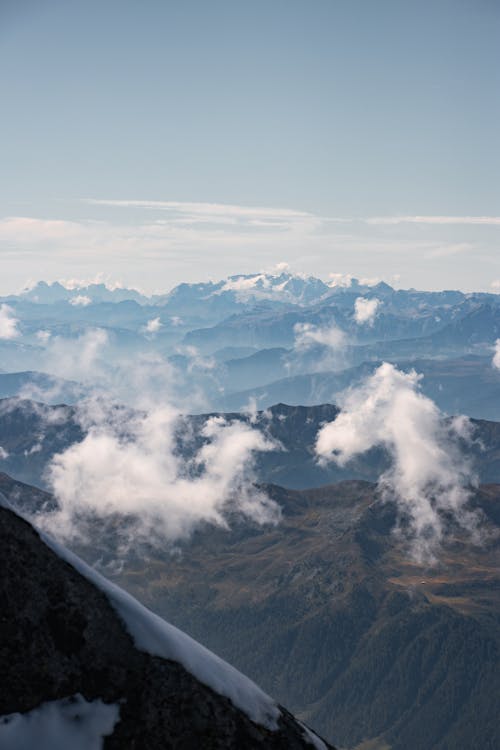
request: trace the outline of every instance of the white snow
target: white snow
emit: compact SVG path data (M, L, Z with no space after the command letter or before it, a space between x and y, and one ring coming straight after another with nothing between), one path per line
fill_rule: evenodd
M228 698L254 722L269 729L274 730L278 728L277 721L280 715L279 709L275 702L247 677L184 633L154 614L126 592L106 579L87 565L78 557L48 536L39 532L42 539L55 553L71 565L82 575L104 592L113 607L123 621L137 648L152 655L178 662L196 678L219 694Z
M111 734L119 718L119 706L115 704L104 704L100 699L88 703L80 694L57 701L48 702L27 713L14 713L0 718L0 749L5 750L66 750L101 750L103 737Z

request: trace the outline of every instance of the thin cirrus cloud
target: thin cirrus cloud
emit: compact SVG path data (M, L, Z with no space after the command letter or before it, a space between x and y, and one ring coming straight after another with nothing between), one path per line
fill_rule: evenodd
M122 208L135 208L156 210L169 213L177 216L180 221L204 221L218 223L244 221L257 225L271 223L280 225L292 221L305 221L317 220L321 218L312 213L288 208L257 207L207 202L199 202L130 200L96 199L84 199L84 202L92 205Z
M325 217L309 212L285 208L253 207L231 204L199 202L98 199L89 198L83 201L90 204L113 207L154 209L193 216L211 217L213 219L245 219L255 222L271 220L302 220L307 219L327 222L354 223L358 221L369 224L394 225L406 223L417 224L444 225L462 224L471 225L500 225L500 216L461 216L427 215L378 216L359 219L346 217Z
M378 225L419 224L438 225L479 225L500 226L500 216L432 216L434 215L420 216L383 216L366 218L364 221L369 224Z
M127 285L157 290L157 280L167 267L171 285L215 275L218 279L236 273L250 273L286 256L293 268L324 277L328 272L349 273L359 278L367 276L390 278L399 272L399 264L404 257L406 265L404 284L441 289L444 284L465 288L488 286L496 274L496 244L485 236L470 238L470 231L474 229L479 233L500 226L500 217L474 216L395 216L335 217L291 208L187 201L125 200L86 198L77 202L95 215L82 218L11 216L0 218L0 244L5 265L0 288L6 294L32 274L30 264L42 254L49 280L66 276L91 276L98 268L107 274L115 275L117 263L125 264ZM465 261L451 272L445 266L449 258L461 253ZM422 259L427 262L440 261L440 272L430 274ZM479 267L475 261L471 274L466 268L479 251L484 262ZM469 235L466 242L461 233L468 223Z

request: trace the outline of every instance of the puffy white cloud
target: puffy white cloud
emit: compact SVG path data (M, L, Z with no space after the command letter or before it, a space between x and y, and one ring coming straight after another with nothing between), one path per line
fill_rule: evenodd
M273 449L273 445L262 433L239 421L228 422L220 417L210 417L201 431L202 444L188 461L177 453L176 431L182 427L178 412L166 405L143 412L131 412L101 403L98 410L94 406L82 416L87 432L83 440L54 457L48 472L48 479L61 508L43 521L51 531L68 538L84 533L81 522L93 517L110 519L119 515L128 520L121 525L124 547L144 541L150 543L183 540L202 522L226 527L228 513L238 513L259 523L278 522L280 515L279 507L253 484L253 468L255 452Z
M0 460L4 460L8 458L9 457L9 453L1 446L0 447Z
M419 391L420 376L414 371L405 374L390 364L384 363L358 387L348 390L338 399L342 410L336 420L324 426L317 435L316 452L321 462L332 461L343 466L355 456L377 446L384 446L391 458L392 466L378 479L382 497L395 499L406 522L413 556L420 561L432 561L446 530L445 514L473 532L476 526L476 518L467 508L473 476L470 462L460 449L460 440L470 439L470 424L465 417L446 420L434 403Z
M159 316L148 321L145 327L145 332L153 334L158 332L162 326Z
M492 362L493 367L497 368L495 369L500 369L500 339L497 339L495 343L494 354Z
M19 336L20 334L18 327L19 321L15 317L12 308L6 304L0 304L0 339L9 340L13 339Z
M85 295L77 295L69 300L70 304L74 306L79 306L84 307L89 305L92 303L92 299L89 296Z
M377 298L367 299L369 298L358 297L355 301L354 312L354 316L357 323L361 325L365 323L373 327L373 325L377 311L381 303Z

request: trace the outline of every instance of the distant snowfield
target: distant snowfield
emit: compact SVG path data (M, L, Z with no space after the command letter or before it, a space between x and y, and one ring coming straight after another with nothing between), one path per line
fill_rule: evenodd
M104 704L100 699L88 703L80 694L60 700L48 702L27 713L16 713L0 717L0 749L5 750L66 750L101 750L103 737L112 734L119 717L119 706L115 704Z

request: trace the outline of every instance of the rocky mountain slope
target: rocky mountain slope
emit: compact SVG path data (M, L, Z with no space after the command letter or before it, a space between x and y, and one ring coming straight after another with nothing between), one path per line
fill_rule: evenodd
M390 504L379 504L373 484L353 481L313 490L289 491L275 487L267 488L283 509L283 521L276 527L260 527L234 522L230 530L204 528L172 555L170 550L142 550L122 560L123 568L116 573L112 534L79 551L114 571L114 579L148 605L251 675L303 720L340 747L390 748L394 750L447 750L464 746L471 750L495 750L500 744L500 727L495 704L500 688L500 548L498 540L500 521L500 486L483 486L473 500L484 515L486 533L481 547L457 529L453 529L435 566L418 565L411 560L403 541L394 534L395 510Z
M350 481L317 489L294 491L269 485L268 492L282 506L283 518L278 526L264 527L233 520L227 530L203 527L187 542L172 548L137 548L120 555L119 518L115 538L112 525L96 525L91 545L78 550L90 563L98 562L111 577L147 605L250 675L297 715L339 747L382 750L448 750L463 746L473 750L496 750L500 743L500 726L497 720L496 699L500 689L500 485L483 485L471 501L483 518L481 545L453 525L434 566L413 563L403 539L395 534L395 507L379 502L374 484ZM2 475L0 490L26 512L50 507L50 496Z
M106 718L103 748L220 749L280 748L284 750L313 747L326 749L327 745L271 700L248 679L143 608L60 549L43 541L35 530L4 504L0 509L0 562L1 570L0 667L2 675L0 695L0 747L17 748L38 725L37 746L44 746L46 731L63 747L55 728L69 733L65 716L73 705L71 731L75 733L75 721L80 722L81 732L98 731L99 717ZM89 737L87 748L101 746L97 737Z

